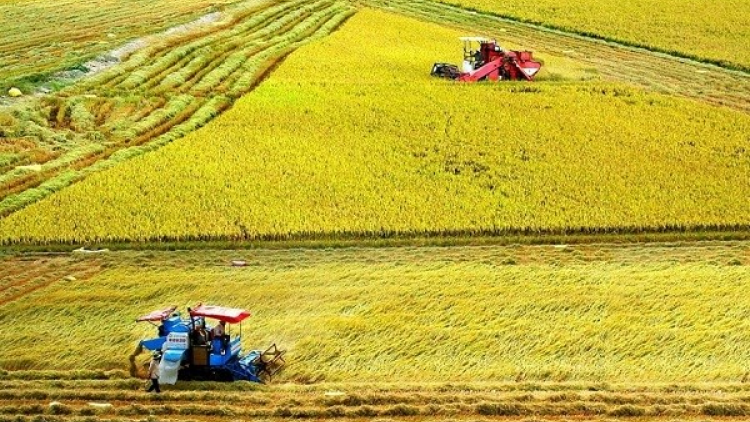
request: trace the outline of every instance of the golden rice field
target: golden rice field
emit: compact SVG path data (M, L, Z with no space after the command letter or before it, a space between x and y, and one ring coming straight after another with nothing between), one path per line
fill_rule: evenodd
M117 0L89 0L85 1L71 0L54 1L38 0L3 0L0 5L0 86L3 96L9 86L32 84L52 72L79 65L95 55L119 47L125 41L161 30L177 24L189 21L209 12L218 10L238 0L129 0L125 2Z
M67 186L91 174L148 151L154 150L200 127L229 107L233 101L252 89L278 60L299 46L327 34L339 25L354 11L347 2L327 0L310 2L299 0L280 1L248 0L234 4L218 21L193 28L189 31L175 32L151 38L147 46L133 53L122 63L51 95L30 99L0 111L0 216L4 216Z
M750 78L744 73L699 62L719 62L733 69L750 67L746 5L699 1L561 2L520 0L510 4L479 0L336 0L94 1L0 0L0 91L11 83L34 87L54 72L148 34L142 46L113 67L48 94L3 101L0 111L0 347L0 422L108 422L288 420L399 422L428 421L735 421L750 418L750 240L662 241L666 239L743 239L750 233ZM139 340L155 335L153 326L133 322L138 315L174 304L183 309L199 302L245 308L253 313L242 329L244 350L276 344L287 350L287 366L269 385L181 381L157 395L144 392L146 353L131 367L129 358ZM495 35L505 47L532 49L545 66L536 82L465 85L429 78L432 62L460 60L458 35ZM217 10L216 21L174 31L173 26ZM75 244L107 244L115 251L68 250ZM531 245L538 241L577 242L584 244ZM647 238L649 243L600 243Z
M531 22L565 30L627 43L743 69L750 70L750 50L747 46L750 35L750 2L726 0L711 1L701 0L631 0L627 1L605 0L578 0L574 1L544 0L501 1L495 0L440 0L444 3L468 7L527 22Z
M405 248L153 252L122 251L98 254L7 254L0 258L0 318L9 326L25 328L0 341L0 420L25 420L40 416L62 421L94 416L118 420L208 418L225 417L283 419L315 418L451 420L509 418L504 420L711 420L715 417L750 416L747 353L750 346L747 291L750 280L750 245L746 242L684 244ZM143 381L128 377L128 356L139 339L152 335L153 327L134 323L136 316L172 304L184 307L200 301L249 308L253 315L242 327L245 348L261 348L274 341L288 349L288 365L270 386L181 382L158 397L142 392ZM247 259L248 267L231 267L232 259Z
M173 144L92 176L0 221L0 235L5 242L78 242L104 240L241 239L325 236L445 233L585 232L685 230L746 228L750 219L745 199L750 193L750 162L746 134L750 132L750 117L745 113L655 94L619 84L541 81L535 84L461 85L431 79L427 73L434 60L456 56L455 39L460 32L365 8L336 33L291 55L267 81L206 127Z
M0 111L0 216L5 216L106 168L133 157L160 147L203 125L230 106L234 100L255 86L281 58L296 47L331 32L355 10L344 1L324 2L265 0L243 0L223 9L216 22L175 28L143 38L140 49L125 57L125 62L100 74L51 94L27 99ZM626 83L653 91L688 97L745 111L750 111L750 79L738 73L716 68L707 69L702 63L634 50L621 46L496 19L485 13L476 13L430 1L412 2L391 0L387 5L369 0L368 5L383 8L420 19L461 28L462 33L477 33L499 36L506 47L533 49L546 62L540 80L569 81L601 79ZM70 81L52 79L46 86Z
M706 103L727 106L750 113L750 78L747 73L734 71L693 60L686 60L675 56L650 52L618 43L607 42L597 39L500 18L488 12L480 12L428 0L390 0L386 2L367 0L366 5L446 26L458 28L464 34L474 34L497 38L501 44L514 48L520 47L534 51L543 57L549 77L555 80L571 80L570 75L562 63L574 64L580 67L583 74L573 79L599 78L640 87L650 91L697 99Z

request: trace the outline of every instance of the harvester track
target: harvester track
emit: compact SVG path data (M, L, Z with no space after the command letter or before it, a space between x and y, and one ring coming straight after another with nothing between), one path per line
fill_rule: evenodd
M501 42L507 42L523 46L544 55L568 57L596 69L600 75L609 80L630 83L650 90L692 98L714 104L731 107L746 112L750 112L750 75L745 72L723 68L718 66L629 46L502 18L489 14L427 0L390 0L386 2L374 0L363 0L366 5L445 25L449 25L468 31L481 31L501 37Z
M132 55L123 63L79 84L61 91L59 95L68 105L95 97L97 101L90 101L91 114L95 115L94 128L100 135L99 147L85 153L75 146L47 164L38 172L7 172L0 180L0 217L11 213L97 171L112 165L117 161L113 156L132 156L165 144L203 125L229 107L234 100L254 88L270 67L298 47L333 30L355 10L349 3L341 0L320 0L312 3L299 0L270 1L261 5L253 4L246 10L240 10L220 23L185 34L176 35ZM134 96L145 98L154 106L144 108L132 107L124 114L114 112L119 104Z
M4 268L0 273L0 306L22 298L36 291L63 280L67 277L72 277L77 280L84 280L94 276L101 271L101 263L98 259L88 260L79 260L74 257L62 256L27 259L18 256L0 259L0 267Z
M708 387L694 386L610 386L568 383L551 384L433 385L388 385L324 384L311 386L281 385L247 391L244 385L218 385L210 383L182 384L177 387L169 387L159 396L142 392L143 381L137 379L79 380L73 381L13 380L0 382L0 420L31 420L35 418L56 416L56 420L66 421L94 415L100 420L135 420L155 416L162 420L218 420L229 416L237 418L263 418L272 420L317 419L352 420L412 419L427 420L554 420L569 419L595 421L631 420L635 417L671 421L704 420L741 420L750 410L747 404L748 392L745 386L737 384Z

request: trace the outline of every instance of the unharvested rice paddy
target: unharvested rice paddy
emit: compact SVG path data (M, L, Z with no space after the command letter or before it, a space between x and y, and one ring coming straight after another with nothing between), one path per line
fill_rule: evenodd
M144 45L123 64L87 81L37 99L27 100L0 113L0 216L5 216L95 173L132 157L160 147L203 125L228 107L236 98L254 87L280 59L296 47L326 34L346 19L354 10L345 3L245 0L223 8L216 23L200 25L185 31L170 31L145 38ZM373 1L366 4L427 20L459 27L462 34L475 33L498 36L505 47L533 49L546 62L540 81L575 81L603 79L631 84L655 91L689 97L746 111L750 110L750 78L745 74L601 42L591 39L500 20L490 15L425 1L413 2L395 0L387 3ZM453 48L439 59L453 61L458 56ZM280 10L296 9L295 13L277 20ZM291 19L298 23L293 30L284 26ZM336 15L327 14L326 8L339 10ZM430 43L417 48L433 48Z
M546 68L555 79L566 79L570 76L560 61L578 64L590 76L600 76L605 79L643 87L649 90L694 98L714 104L724 105L750 112L750 76L745 72L729 70L699 62L662 54L655 54L613 43L553 30L502 19L487 13L478 12L431 1L390 0L386 2L370 0L365 4L443 25L458 27L463 35L474 34L497 38L501 44L514 47L520 46L543 54L545 60L557 58L557 62L550 62ZM455 48L460 48L458 41Z
M513 233L743 229L750 221L745 199L750 193L750 153L747 149L750 117L744 113L650 93L619 84L568 82L463 86L431 79L426 73L435 59L454 55L457 32L386 13L363 9L334 35L292 54L272 77L220 118L176 144L102 172L0 221L0 232L5 242L74 242L108 240L243 239L347 235Z

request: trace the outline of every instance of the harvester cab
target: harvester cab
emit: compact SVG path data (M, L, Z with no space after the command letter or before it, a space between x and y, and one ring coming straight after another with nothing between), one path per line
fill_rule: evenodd
M137 318L136 322L149 322L157 328L157 337L140 341L136 350L131 357L131 374L136 375L135 358L144 349L161 352L162 356L159 366L160 372L160 382L164 384L173 384L178 380L200 380L268 382L285 364L284 357L285 351L278 349L275 344L265 350L254 350L243 354L241 345L242 333L242 322L251 315L247 310L215 306L199 305L194 308L188 308L188 316L184 319L174 306L153 312ZM237 333L233 335L231 325L238 325Z
M464 57L462 69L463 72L471 72L481 67L488 62L490 57L488 49L492 48L499 52L503 50L496 42L482 37L463 37L459 39L463 42L463 57Z
M541 63L534 61L532 52L526 51L506 51L498 44L496 40L482 37L463 37L459 39L463 42L463 61L461 70L456 65L445 63L434 63L431 75L465 82L475 82L485 80L497 81L502 80L524 80L531 81L541 68Z

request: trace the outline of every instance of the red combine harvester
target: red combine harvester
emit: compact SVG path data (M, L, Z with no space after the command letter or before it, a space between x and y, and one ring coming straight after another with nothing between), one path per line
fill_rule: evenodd
M444 63L434 63L431 75L465 82L475 82L485 80L495 81L500 80L526 80L531 81L541 68L541 63L534 61L532 52L526 51L504 51L495 40L479 37L464 37L460 40L464 42L464 62L461 70L455 65ZM479 43L479 48L474 50L474 43Z

